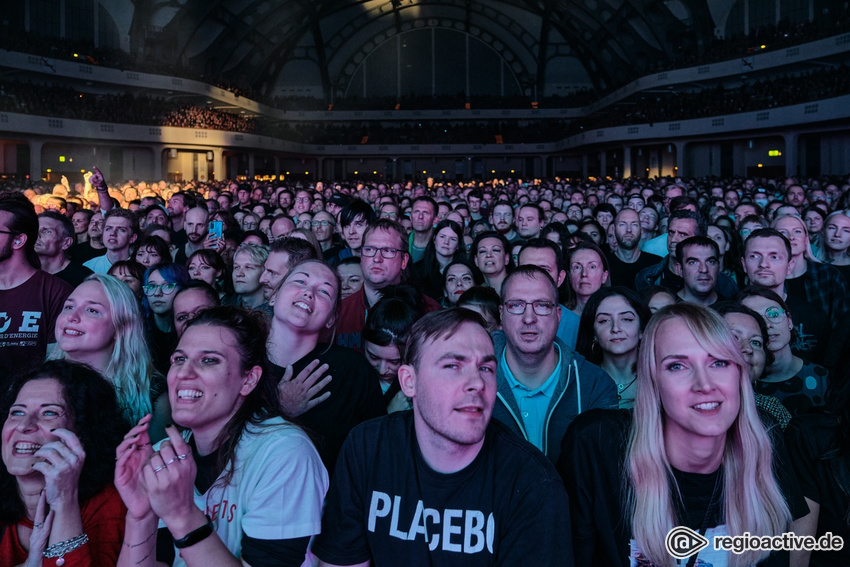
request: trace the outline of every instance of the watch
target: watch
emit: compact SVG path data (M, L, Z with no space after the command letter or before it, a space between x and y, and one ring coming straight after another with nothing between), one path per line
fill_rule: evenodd
M206 517L208 523L190 532L182 538L174 539L174 546L178 549L186 548L196 544L210 536L214 531L214 526L208 514Z

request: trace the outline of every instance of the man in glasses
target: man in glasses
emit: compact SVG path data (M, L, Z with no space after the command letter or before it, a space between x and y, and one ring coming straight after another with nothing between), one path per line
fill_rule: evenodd
M362 352L363 348L361 335L364 328L368 309L380 299L384 288L402 283L404 271L410 259L403 229L399 224L388 219L378 219L365 230L360 251L364 281L362 289L343 300L337 325L337 345L350 347ZM430 311L439 309L439 304L426 296L422 296Z
M573 419L581 412L593 408L615 409L618 405L616 387L610 376L600 368L588 362L571 348L556 338L561 315L557 300L556 284L545 270L534 265L523 265L512 272L502 284L500 312L503 330L493 333L497 363L498 394L493 416L533 444L555 463L560 453L562 438Z

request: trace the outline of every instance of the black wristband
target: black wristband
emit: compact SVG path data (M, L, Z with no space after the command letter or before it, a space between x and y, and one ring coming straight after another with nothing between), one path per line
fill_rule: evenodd
M210 536L214 530L213 524L209 516L206 516L207 520L206 524L190 532L182 538L178 539L174 538L174 547L181 549L189 547L196 544Z

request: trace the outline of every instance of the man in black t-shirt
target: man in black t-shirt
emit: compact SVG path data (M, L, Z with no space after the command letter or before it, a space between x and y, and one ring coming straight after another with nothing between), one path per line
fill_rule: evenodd
M438 565L442 566L515 565L573 565L567 494L552 465L538 450L491 419L496 393L496 361L493 344L478 315L461 308L432 312L418 321L411 330L398 380L403 392L413 400L413 412L400 412L364 423L352 431L342 449L327 498L321 533L315 540L312 551L320 560L319 565Z

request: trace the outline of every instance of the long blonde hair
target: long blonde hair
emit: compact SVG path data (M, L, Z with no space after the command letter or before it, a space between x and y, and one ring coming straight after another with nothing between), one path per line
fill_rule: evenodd
M671 566L675 563L664 544L667 533L682 521L677 517L674 499L681 502L681 495L668 458L663 435L664 415L659 388L655 375L656 363L655 352L656 336L662 323L675 317L686 324L698 343L715 356L733 362L739 369L740 408L738 416L727 433L722 462L725 521L729 534L775 535L784 532L791 517L787 505L773 474L771 441L758 416L746 366L734 337L722 318L708 308L688 303L681 303L666 307L656 313L644 333L638 364L638 385L634 410L634 421L629 440L626 458L626 470L632 533L641 550L657 566ZM768 552L750 551L741 555L730 554L730 565L752 565L763 559Z
M156 374L145 337L142 315L137 301L129 287L115 277L103 274L91 274L83 282L96 281L102 285L110 307L115 334L115 340L112 353L107 366L101 374L114 386L124 416L129 422L134 424L152 409L150 395L152 378ZM57 346L50 358L61 359L70 358L67 353Z
M820 259L816 257L812 246L811 241L807 227L804 221L799 217L795 215L781 215L773 220L770 225L770 227L776 229L779 221L786 218L794 221L801 227L804 232L805 236L804 254L803 255L806 260L814 262L821 263ZM826 222L824 222L825 227Z

